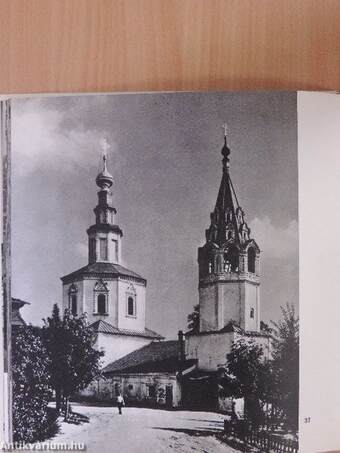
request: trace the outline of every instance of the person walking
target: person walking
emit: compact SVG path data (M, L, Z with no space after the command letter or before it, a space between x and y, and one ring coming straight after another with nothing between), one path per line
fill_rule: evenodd
M124 399L122 395L120 393L117 398L117 404L119 412L119 415L122 415L122 409L123 405L125 405Z

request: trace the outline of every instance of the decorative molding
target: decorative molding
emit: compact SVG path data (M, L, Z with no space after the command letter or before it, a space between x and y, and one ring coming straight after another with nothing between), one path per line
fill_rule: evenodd
M126 290L125 295L126 302L125 304L126 308L125 312L126 310L125 316L129 318L137 318L137 295L136 290L132 283L131 282ZM133 313L131 316L128 312L128 309L129 299L131 296L133 299Z
M98 315L107 316L109 311L108 309L109 302L108 304L109 298L109 291L106 283L101 279L94 284L93 295L93 315ZM99 313L98 308L98 299L99 295L104 295L105 299L105 313Z

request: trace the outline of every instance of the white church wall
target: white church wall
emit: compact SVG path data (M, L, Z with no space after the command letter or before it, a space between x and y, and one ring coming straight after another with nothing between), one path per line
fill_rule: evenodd
M244 322L244 326L245 330L256 331L260 331L260 324L259 301L259 286L253 284L245 284L245 305ZM251 309L255 310L254 311L254 316L255 317L251 318Z
M200 330L203 331L218 330L217 319L217 308L216 291L216 287L211 285L206 287L199 288L200 315Z
M105 354L102 360L104 366L124 356L129 353L146 345L150 343L150 339L141 337L121 335L116 335L108 334L100 332L97 337L95 347L100 350L104 350Z
M185 345L186 359L198 359L198 368L205 370L216 370L218 367L226 364L226 356L230 351L235 336L234 332L229 332L227 333L212 333L204 335L190 335L186 337Z
M119 279L118 284L118 298L119 302L118 311L118 327L122 329L127 329L139 331L145 331L145 291L146 289L144 285L140 283ZM128 315L127 306L128 298L131 294L135 299L135 315L131 316Z
M244 301L245 293L244 282L231 282L223 283L219 284L222 293L220 302L223 307L223 324L219 327L222 328L228 324L232 320L234 321L243 328L244 324L242 301Z
M115 403L119 392L123 395L127 404L135 405L156 406L166 406L169 402L166 398L167 386L168 392L172 392L172 402L171 407L179 407L181 399L181 392L180 385L177 380L175 373L132 373L102 378L93 381L86 389L81 392L82 396L88 397L103 401ZM154 393L151 397L149 387L154 387Z

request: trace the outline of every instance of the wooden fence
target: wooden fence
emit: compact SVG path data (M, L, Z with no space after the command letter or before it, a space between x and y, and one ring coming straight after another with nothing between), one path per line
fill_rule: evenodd
M257 447L264 453L298 453L298 442L293 440L279 438L271 433L254 429L247 429L245 425L230 423L226 421L224 427L225 435L234 437L248 445Z

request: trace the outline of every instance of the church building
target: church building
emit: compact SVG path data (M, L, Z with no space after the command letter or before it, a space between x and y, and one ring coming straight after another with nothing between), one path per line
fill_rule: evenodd
M251 231L245 220L245 214L239 203L230 175L230 150L227 144L227 135L225 130L222 158L223 167L222 178L214 210L210 215L210 227L205 231L206 240L204 245L198 249L199 299L200 320L198 330L186 332L185 339L186 360L196 359L196 368L183 378L183 391L184 405L194 407L208 406L221 408L224 402L218 401L217 389L218 371L226 366L227 355L231 350L232 343L241 338L252 340L261 345L266 357L270 357L271 335L260 330L260 250L255 240L250 235ZM204 394L206 401L201 401Z
M222 178L214 210L210 215L210 225L205 234L205 244L198 249L199 327L184 334L179 331L179 340L161 342L161 336L145 328L145 279L120 265L122 231L114 222L115 210L112 206L110 188L113 182L111 175L107 171L105 158L103 170L95 180L100 188L98 205L95 209L96 223L88 229L89 241L89 265L63 278L64 298L64 307L69 307L74 313L86 311L98 334L98 345L108 350L106 363L101 376L89 386L84 395L101 399L110 399L121 392L130 404L178 406L199 410L230 410L231 398L220 398L218 390L219 380L227 363L227 355L231 350L232 344L239 339L248 339L262 346L265 357L270 357L271 335L261 330L260 299L260 250L245 220L245 214L239 204L230 174L230 152L225 131L222 153Z
M113 206L111 188L113 184L113 178L107 168L107 158L104 154L102 171L97 176L96 183L99 188L98 195L98 203L94 210L95 223L87 229L88 241L88 264L81 268L61 278L63 290L62 302L64 311L67 307L75 315L86 313L89 321L97 334L96 347L105 351L104 364L111 362L153 341L163 339L163 337L145 327L146 307L146 279L122 265L122 230L115 222L116 210Z

